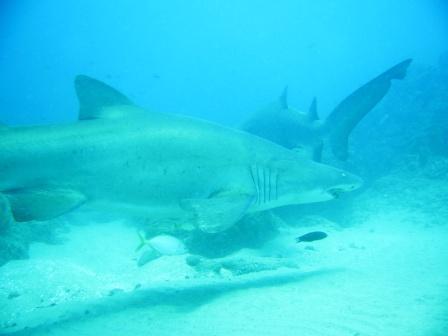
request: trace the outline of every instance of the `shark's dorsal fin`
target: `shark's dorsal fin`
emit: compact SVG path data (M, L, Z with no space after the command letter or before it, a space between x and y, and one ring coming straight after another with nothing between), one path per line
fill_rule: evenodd
M282 109L288 109L288 86L285 86L285 87L282 92L282 93L279 98L280 105Z
M130 99L112 87L100 81L84 75L78 75L75 80L75 88L79 101L80 107L79 120L85 120L103 118L109 117L105 109L116 106L132 106L134 105ZM113 117L117 117L118 113L113 113Z
M308 113L308 117L310 121L314 121L319 120L319 118L317 110L317 99L314 97L310 106Z

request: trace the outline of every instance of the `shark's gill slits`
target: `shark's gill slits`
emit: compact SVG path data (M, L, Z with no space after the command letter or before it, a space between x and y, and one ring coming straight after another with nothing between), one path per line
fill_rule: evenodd
M265 169L261 170L263 171L263 202L266 203L266 195L267 191L266 188L267 190L266 186L267 188L266 179L266 171Z
M278 175L276 172L275 177L275 184L274 182L275 188L275 200L278 200Z
M271 199L271 171L269 168L268 173L268 200L270 203Z
M278 196L278 192L277 185L278 175L269 168L254 165L249 168L256 195L255 204L259 205L266 204L272 201L277 200Z
M261 183L259 168L258 166L255 166L256 172L256 178L258 186L258 194L257 198L258 200L258 204L261 204L262 200L261 196L263 188L262 184Z
M258 204L259 200L259 189L256 177L254 170L254 167L256 170L256 167L252 166L249 169L250 173L253 183L255 189L256 195L255 203Z

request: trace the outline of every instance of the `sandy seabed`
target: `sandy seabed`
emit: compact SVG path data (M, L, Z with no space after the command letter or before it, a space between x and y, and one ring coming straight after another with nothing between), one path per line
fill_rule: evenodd
M362 336L366 335L397 336L448 336L448 233L447 202L439 199L448 195L448 182L422 179L391 178L380 181L355 200L352 226L344 228L316 215L315 226L303 228L299 224L283 230L281 235L256 253L263 254L279 253L296 260L303 272L325 270L313 276L300 278L280 285L247 287L209 294L185 296L178 300L173 299L175 292L167 302L139 302L115 309L105 310L100 314L92 314L83 306L83 315L55 324L41 324L62 313L57 306L67 307L69 303L111 299L123 293L131 293L142 284L176 281L182 282L197 281L198 275L186 264L182 256L164 257L140 268L136 267L134 251L137 240L134 229L119 222L72 227L69 240L65 245L54 246L33 244L30 260L10 262L0 269L0 305L4 307L0 313L1 332L22 335L158 335L251 335ZM312 230L323 230L329 233L329 238L312 244L295 245L293 237ZM249 256L255 252L241 251Z

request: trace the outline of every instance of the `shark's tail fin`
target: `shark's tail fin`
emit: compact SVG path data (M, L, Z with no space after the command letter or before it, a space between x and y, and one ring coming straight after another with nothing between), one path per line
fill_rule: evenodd
M394 79L401 80L405 78L407 74L407 70L412 61L412 59L407 59L403 61L394 66L381 75L391 79Z
M403 61L381 74L358 89L339 103L326 120L324 127L325 131L329 138L331 148L334 155L341 160L346 160L348 156L348 137L356 125L361 121L363 117L377 105L387 93L390 88L392 79L400 80L405 78L407 69L412 61L411 58Z

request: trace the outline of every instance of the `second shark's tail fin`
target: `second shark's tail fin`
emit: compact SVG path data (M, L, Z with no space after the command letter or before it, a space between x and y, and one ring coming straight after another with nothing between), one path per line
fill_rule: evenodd
M367 113L373 109L382 99L386 95L390 88L392 80L400 80L405 78L409 66L412 61L411 58L403 61L381 74L358 89L339 103L326 120L324 128L329 138L331 148L334 155L341 160L346 160L348 156L348 138L351 132Z

